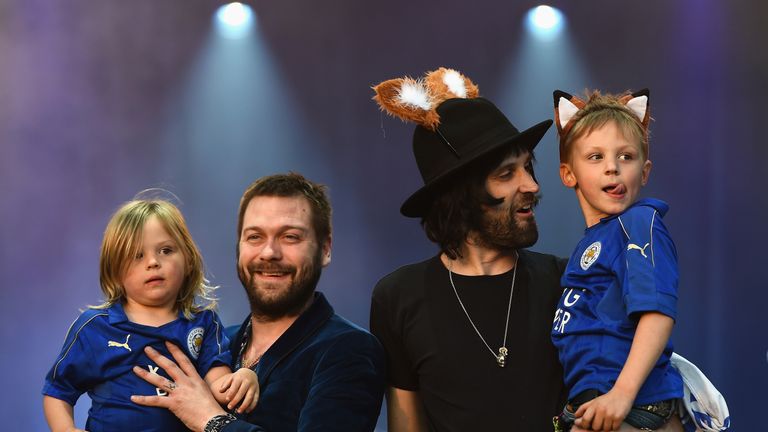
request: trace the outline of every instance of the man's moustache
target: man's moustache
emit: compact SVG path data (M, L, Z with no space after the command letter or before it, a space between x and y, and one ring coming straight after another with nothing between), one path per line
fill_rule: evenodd
M532 209L539 205L542 195L540 194L529 193L525 193L519 201L514 207L521 208L530 205Z

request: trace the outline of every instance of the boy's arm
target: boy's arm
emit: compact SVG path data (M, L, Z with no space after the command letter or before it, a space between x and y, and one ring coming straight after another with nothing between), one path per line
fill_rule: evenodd
M669 340L674 322L672 318L659 312L649 312L641 314L628 357L612 389L607 393L580 406L575 414L578 418L575 423L578 426L595 430L617 430L633 405L636 396L648 375L655 365Z
M231 369L227 366L220 365L211 368L205 375L204 380L211 390L217 402L222 405L226 405L228 401L226 399L226 394L219 390L222 386L232 374Z
M214 397L218 403L230 410L237 408L238 413L250 412L254 409L258 400L259 390L258 378L253 370L246 368L241 368L233 374L228 366L218 366L210 369L204 379L209 386Z
M209 369L204 378L205 382L211 387L218 381L222 380L224 378L228 375L232 373L230 368L228 366L220 365Z
M43 398L43 406L45 417L52 432L85 432L76 428L74 424L73 407L68 403L62 400L54 398L50 396L44 395Z
M668 316L658 312L647 312L640 317L628 358L613 388L630 397L633 403L637 394L662 353L670 337L674 323L673 319Z

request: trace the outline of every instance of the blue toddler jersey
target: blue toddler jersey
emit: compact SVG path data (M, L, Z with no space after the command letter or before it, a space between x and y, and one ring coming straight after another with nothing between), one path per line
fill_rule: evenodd
M552 337L564 369L565 383L569 390L569 399L588 389L595 389L605 394L612 388L626 361L633 339L639 314L646 312L659 312L674 319L676 315L678 272L675 246L661 219L669 207L660 200L646 199L637 202L621 214L609 217L588 228L569 261L561 280L564 291L555 314ZM678 373L669 364L673 344L669 342L638 393L634 404L644 404L682 397L682 381Z
M82 393L87 392L92 400L86 427L89 432L154 431L187 431L184 425L166 409L140 406L131 402L130 395L165 395L164 391L153 386L137 376L131 369L138 366L167 377L144 353L144 347L151 346L171 359L163 341L169 341L180 347L195 365L202 377L213 367L221 365L230 366L231 356L221 322L213 311L207 310L197 313L190 321L180 314L178 319L159 327L144 326L129 321L121 305L117 304L105 309L89 309L82 313L69 329L61 353L46 378L43 394L74 404Z

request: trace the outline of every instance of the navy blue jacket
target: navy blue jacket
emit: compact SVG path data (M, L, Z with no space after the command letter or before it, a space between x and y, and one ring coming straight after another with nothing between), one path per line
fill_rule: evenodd
M312 304L263 355L256 368L260 386L260 395L256 409L248 415L237 416L241 419L223 428L224 432L289 431L373 431L380 411L385 385L385 363L383 350L377 339L366 331L336 314L322 293L317 292ZM236 363L249 315L231 340L230 350Z

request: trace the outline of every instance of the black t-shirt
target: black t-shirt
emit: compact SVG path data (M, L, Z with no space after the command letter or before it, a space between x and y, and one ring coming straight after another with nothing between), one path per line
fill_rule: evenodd
M559 279L566 262L553 256L520 250L506 345L509 351L505 368L499 367L494 356L478 336L461 308L450 284L447 270L438 257L401 268L380 280L373 292L370 329L383 344L387 353L389 386L419 392L424 404L431 431L472 431L499 428L514 431L552 431L551 418L561 410L565 400L562 371L550 334L554 314L561 292ZM513 274L511 270L505 274L493 276L452 276L457 290L472 320L493 351L497 352L502 343Z

